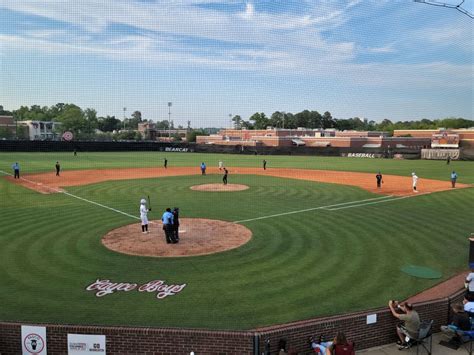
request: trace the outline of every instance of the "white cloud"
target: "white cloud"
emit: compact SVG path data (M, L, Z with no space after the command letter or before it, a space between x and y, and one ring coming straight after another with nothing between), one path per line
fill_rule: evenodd
M73 53L97 55L118 60L138 61L148 65L189 65L217 69L251 71L274 75L296 75L340 78L344 77L353 82L376 86L403 85L410 83L418 87L429 85L440 87L451 85L464 87L472 84L472 67L439 62L426 64L402 64L378 63L358 64L354 61L359 53L397 53L394 43L379 47L361 46L354 42L326 36L325 31L336 28L350 19L350 10L359 4L361 0L353 0L345 3L328 0L317 2L308 1L310 7L304 14L284 13L271 13L257 10L253 2L206 0L185 0L145 2L134 2L126 0L83 0L79 1L35 0L2 0L0 6L15 11L44 17L67 24L33 30L29 28L14 35L0 35L0 46L18 51L39 51L49 53ZM436 31L418 33L426 40L443 43L449 39L463 41L465 32L447 27ZM201 7L196 4L242 4L241 11L224 12ZM115 24L130 26L134 31L115 32L110 29Z
M394 53L398 51L395 49L393 44L391 44L381 47L377 47L367 48L367 51L373 53Z

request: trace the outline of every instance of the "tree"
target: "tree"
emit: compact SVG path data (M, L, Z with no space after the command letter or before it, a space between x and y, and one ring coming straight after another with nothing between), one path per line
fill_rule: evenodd
M196 142L196 136L208 136L209 134L203 130L201 129L197 130L190 130L187 132L186 139L189 142Z
M115 118L115 116L106 116L105 118L101 116L98 120L98 129L102 131L103 132L112 132L115 130L119 130L121 126L121 121Z
M326 129L327 128L332 128L336 125L333 123L335 123L330 112L328 111L326 111L321 118L321 124L322 128Z
M134 111L131 116L131 117L139 122L142 122L142 115L140 111Z
M81 134L87 134L87 121L83 112L80 107L73 104L66 104L61 114L57 118L58 121L62 123L61 130L64 131L69 131L73 132L75 137L81 138Z
M270 122L269 120L264 113L254 113L249 119L249 120L254 122L253 127L254 125L254 129L266 129Z
M86 121L86 124L84 128L83 127L83 132L89 135L93 135L95 132L95 130L98 126L98 122L97 113L95 109L88 108L84 110L84 117Z
M156 124L156 128L159 129L163 130L164 129L169 129L169 124L168 120L161 120L163 121L158 121Z
M5 127L0 127L0 138L9 139L13 138L14 136L14 132L13 132L9 129Z
M242 121L243 121L240 115L235 115L232 119L233 125L235 129L241 129L242 127Z

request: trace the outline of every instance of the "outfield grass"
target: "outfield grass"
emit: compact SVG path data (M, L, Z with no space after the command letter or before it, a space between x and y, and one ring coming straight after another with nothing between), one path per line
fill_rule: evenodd
M386 305L388 299L403 299L440 281L413 278L399 271L402 266L413 264L443 271L443 280L467 268L468 237L473 230L474 189L455 190L337 211L318 210L243 223L254 232L252 240L238 249L207 256L180 258L149 258L118 254L103 247L99 240L107 231L136 221L118 213L60 194L42 195L0 179L0 281L2 285L0 289L0 320L9 321L213 328L218 329L244 329L325 315L336 314ZM139 197L149 194L154 202L150 218L158 218L165 207L180 206L183 217L199 217L233 221L371 198L375 195L354 187L259 176L230 175L231 183L249 184L250 190L231 193L205 193L188 189L191 185L220 181L220 176L189 176L109 182L66 189L73 194L137 216ZM444 162L379 160L307 157L267 157L270 166L362 171L382 170L386 174L401 174L414 170L422 177L446 179L445 174L454 167L465 182L474 182L471 162L453 162L448 168ZM70 153L2 154L0 158L0 170L8 169L13 161L19 161L25 173L51 170L58 159L66 169L84 169L162 165L162 153L84 153L75 158ZM109 279L118 282L144 282L159 278L170 283L188 283L179 295L157 300L153 294L123 293L97 298L84 288L98 278ZM228 166L258 166L263 157L167 153L170 166L197 166L203 160L212 165L222 158Z

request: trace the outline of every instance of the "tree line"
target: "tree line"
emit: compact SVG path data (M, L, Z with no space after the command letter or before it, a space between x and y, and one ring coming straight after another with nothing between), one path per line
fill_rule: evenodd
M232 119L235 128L240 129L265 129L268 127L294 129L301 127L312 129L324 129L333 128L339 130L378 131L386 131L392 134L394 130L407 129L429 129L448 128L453 129L474 127L474 121L461 118L456 118L452 117L448 118L431 120L425 119L414 121L403 121L393 122L389 119L385 119L380 122L357 117L345 119L332 118L331 112L327 111L321 114L317 111L305 110L296 114L285 112L276 111L269 117L262 113L256 113L251 116L248 121L243 120L240 116L236 115Z
M474 127L474 121L461 118L452 117L432 120L424 119L413 121L403 121L393 122L387 118L379 122L357 117L345 119L334 118L330 112L326 111L322 114L317 111L304 110L294 114L289 112L277 111L268 117L265 113L254 112L246 121L240 115L235 115L232 120L235 129L264 129L268 127L294 129L301 127L312 129L324 129L333 128L339 130L386 131L392 134L394 130L407 129L465 128ZM46 121L56 121L61 123L61 131L71 131L77 139L105 140L128 139L141 140L142 136L136 131L139 123L149 121L143 118L140 111L134 111L130 116L121 120L113 116L98 116L96 110L91 108L83 109L74 104L59 103L52 106L22 106L18 109L13 111L0 110L0 115L12 115L14 120L21 121L27 120ZM195 141L195 135L207 135L211 129L192 129L188 120L188 130L189 134L188 141ZM155 123L157 129L174 129L173 121L163 120ZM0 131L0 137L12 138L5 136L12 133ZM178 126L179 130L184 127Z

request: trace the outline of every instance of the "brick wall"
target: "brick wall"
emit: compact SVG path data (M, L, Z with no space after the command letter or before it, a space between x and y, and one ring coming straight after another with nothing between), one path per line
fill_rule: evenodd
M258 339L258 355L264 351L265 341L269 338L271 354L277 354L279 340L285 338L291 350L300 353L305 353L309 351L308 337L323 335L328 341L340 330L345 332L349 340L354 341L358 350L395 342L396 340L395 327L398 321L391 314L387 307L337 316L313 319L268 327L247 331L221 331L163 328L141 328L96 326L46 325L48 354L67 354L67 333L106 335L108 354L188 354L193 350L197 355L244 354L254 354L254 341ZM434 320L434 331L438 332L441 325L448 323L450 305L455 302L461 302L464 290L460 290L450 297L432 301L420 303L414 305L422 320ZM21 323L0 322L0 354L21 354ZM376 324L366 324L366 317L370 314L377 314Z

